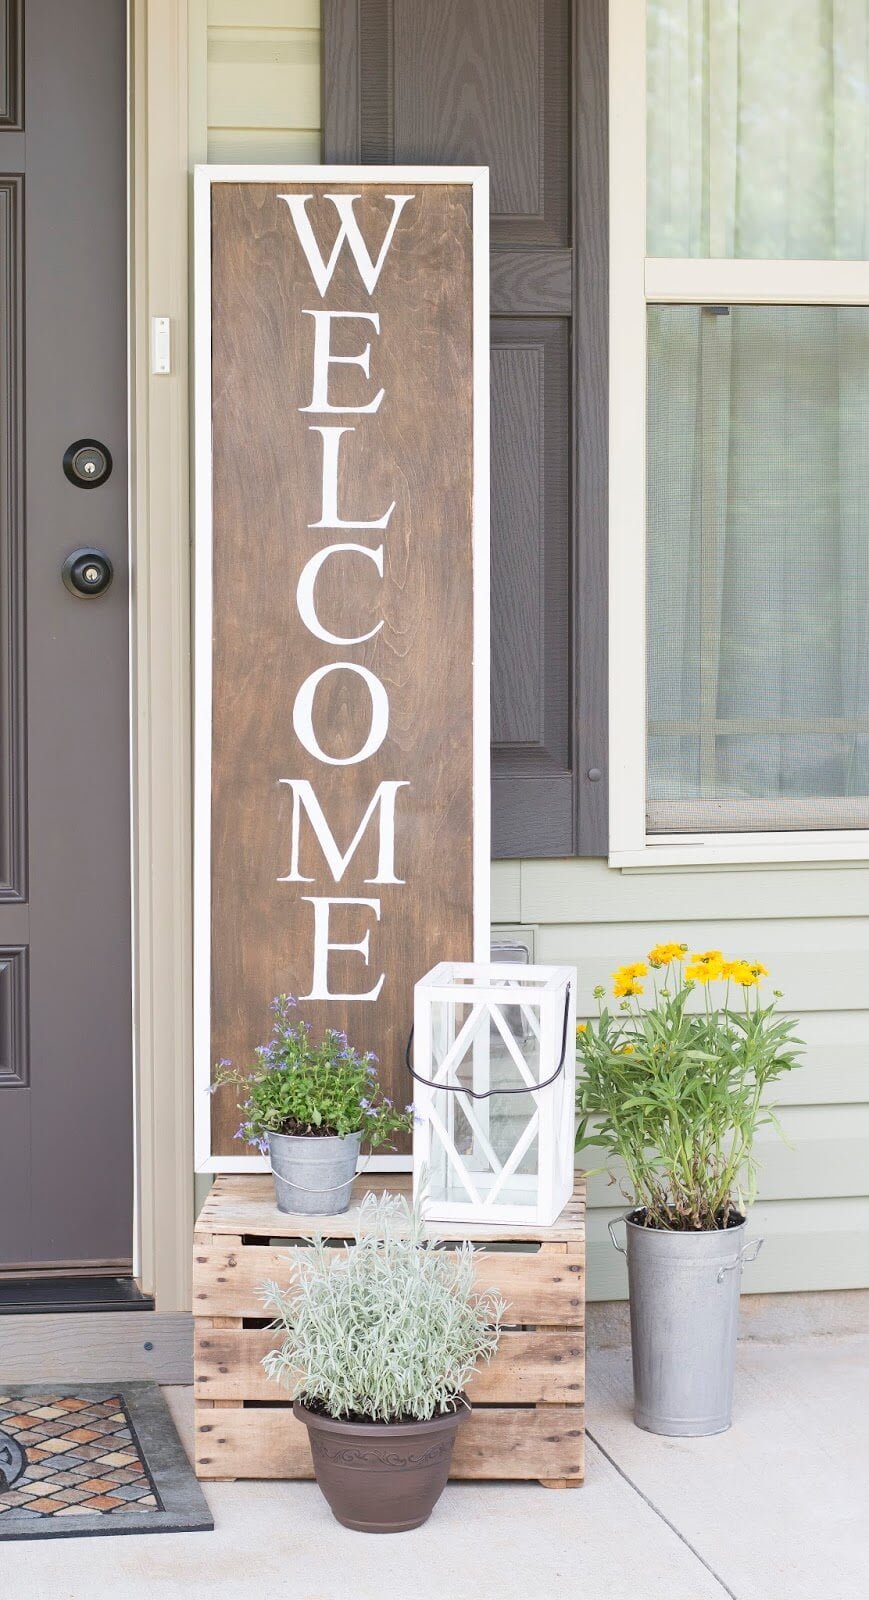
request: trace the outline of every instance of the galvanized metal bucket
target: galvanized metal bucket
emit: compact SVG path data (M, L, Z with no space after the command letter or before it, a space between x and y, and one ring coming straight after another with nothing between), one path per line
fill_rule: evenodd
M360 1150L361 1134L357 1133L342 1137L293 1136L273 1133L269 1135L270 1162L275 1185L277 1207L281 1212L308 1215L336 1215L348 1210Z
M758 1256L763 1240L745 1240L746 1221L728 1229L697 1232L671 1232L645 1227L631 1220L633 1212L625 1213L626 1249L617 1241L613 1221L608 1226L613 1245L626 1256L628 1265L635 1419L638 1426L653 1433L672 1436L703 1436L725 1431L731 1424L738 1316L742 1267Z

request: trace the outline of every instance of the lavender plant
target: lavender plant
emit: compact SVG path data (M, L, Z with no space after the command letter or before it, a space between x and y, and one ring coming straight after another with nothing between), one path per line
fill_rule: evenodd
M398 1109L378 1085L376 1059L372 1052L358 1053L344 1033L328 1028L318 1042L313 1039L310 1023L293 1018L297 1003L292 996L280 995L271 1002L273 1024L270 1042L256 1048L254 1070L243 1072L224 1059L216 1066L211 1092L228 1083L246 1091L239 1105L242 1120L235 1137L267 1154L269 1133L340 1138L358 1132L372 1150L385 1143L392 1135L412 1129L412 1106Z
M329 1249L321 1238L295 1253L290 1285L285 1291L272 1281L263 1286L266 1307L278 1313L272 1327L284 1335L282 1344L262 1360L269 1377L289 1387L304 1404L336 1419L388 1422L429 1419L463 1404L462 1391L480 1361L491 1359L498 1344L505 1303L496 1293L480 1291L475 1285L475 1248L468 1242L447 1251L426 1234L419 1212L398 1196L368 1194L362 1202L354 1242L342 1250Z

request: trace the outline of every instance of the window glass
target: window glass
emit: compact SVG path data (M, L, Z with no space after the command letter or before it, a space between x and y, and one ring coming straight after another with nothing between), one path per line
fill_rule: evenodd
M649 306L648 410L649 688L648 819L651 832L869 827L869 307Z
M869 0L647 0L647 254L666 257L731 257L788 259L866 259L869 254L867 211L869 178Z

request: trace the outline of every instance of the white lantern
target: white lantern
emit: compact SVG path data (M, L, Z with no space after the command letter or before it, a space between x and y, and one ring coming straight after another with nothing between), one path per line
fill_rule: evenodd
M427 1220L552 1225L574 1192L576 970L564 967L440 963L415 985L413 1056L414 1090L414 1186Z

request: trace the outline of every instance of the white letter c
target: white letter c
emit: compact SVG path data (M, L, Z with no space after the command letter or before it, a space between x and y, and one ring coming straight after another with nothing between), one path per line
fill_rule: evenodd
M325 547L310 558L303 569L298 582L296 594L297 609L304 624L313 635L326 643L338 645L354 645L371 640L383 626L383 619L367 633L354 637L337 636L324 628L317 617L314 595L314 585L320 569L328 557L341 552L358 552L369 558L376 566L379 576L383 579L383 545L374 550L356 543L341 543Z

